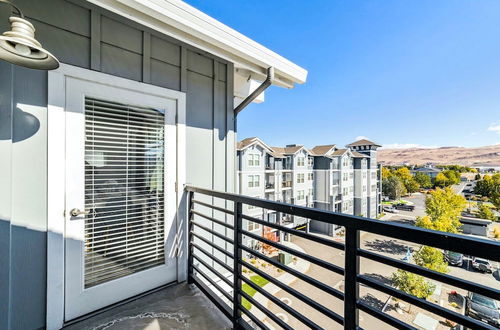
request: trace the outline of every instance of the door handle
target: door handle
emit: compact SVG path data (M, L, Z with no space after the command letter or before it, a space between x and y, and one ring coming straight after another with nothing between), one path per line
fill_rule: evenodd
M90 211L82 210L84 211L82 211L77 208L74 208L70 211L70 215L74 217L76 217L80 215L86 215L90 214Z

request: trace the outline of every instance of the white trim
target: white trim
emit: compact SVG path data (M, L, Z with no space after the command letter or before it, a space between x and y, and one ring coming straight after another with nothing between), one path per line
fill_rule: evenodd
M182 197L182 188L185 183L186 145L185 131L186 115L186 97L185 93L129 80L98 72L67 65L61 64L60 69L48 72L48 187L47 196L48 218L47 255L47 316L46 325L47 329L60 329L64 322L64 271L65 195L65 102L65 85L66 77L71 77L129 90L134 91L141 91L151 95L177 100L177 178L177 209L182 211L185 207L185 201ZM177 235L185 235L185 229L182 230L182 217L186 215L178 212L176 217L177 229ZM185 254L178 258L178 265L183 262L181 258L186 258ZM181 272L178 268L178 280L182 280L179 274Z
M247 70L256 74L256 78L262 81L265 77L267 68L271 66L275 68L275 84L285 87L293 87L293 83L305 83L307 76L307 71L283 57L209 16L180 0L86 0L92 3L148 27L234 63L237 70Z

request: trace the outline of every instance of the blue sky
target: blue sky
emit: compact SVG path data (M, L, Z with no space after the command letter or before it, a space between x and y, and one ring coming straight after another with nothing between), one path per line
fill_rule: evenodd
M302 144L310 147L320 144L347 144L362 135L384 145L459 146L480 146L500 143L500 0L411 0L312 0L308 1L288 0L209 0L188 0L187 2L308 70L308 82L291 90L275 87L267 89L265 103L249 105L238 117L238 139L257 135L271 145Z

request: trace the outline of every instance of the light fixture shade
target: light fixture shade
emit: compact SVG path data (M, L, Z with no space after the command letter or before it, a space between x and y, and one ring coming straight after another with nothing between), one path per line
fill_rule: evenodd
M11 24L11 30L3 33L0 37L0 59L7 61L14 64L34 69L47 70L55 69L59 67L59 62L56 57L51 54L46 50L42 48L41 44L35 39L35 28L31 23L23 18L17 17L10 17L9 20Z

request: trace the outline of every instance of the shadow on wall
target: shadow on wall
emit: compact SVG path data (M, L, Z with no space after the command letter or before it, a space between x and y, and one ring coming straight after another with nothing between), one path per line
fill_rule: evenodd
M27 139L36 134L40 128L40 121L35 116L28 112L23 110L29 110L29 105L19 104L14 109L13 113L14 123L14 127L13 131L15 132L12 137L13 142L19 142ZM11 128L7 125L12 125L10 120L0 120L0 140L11 140Z

